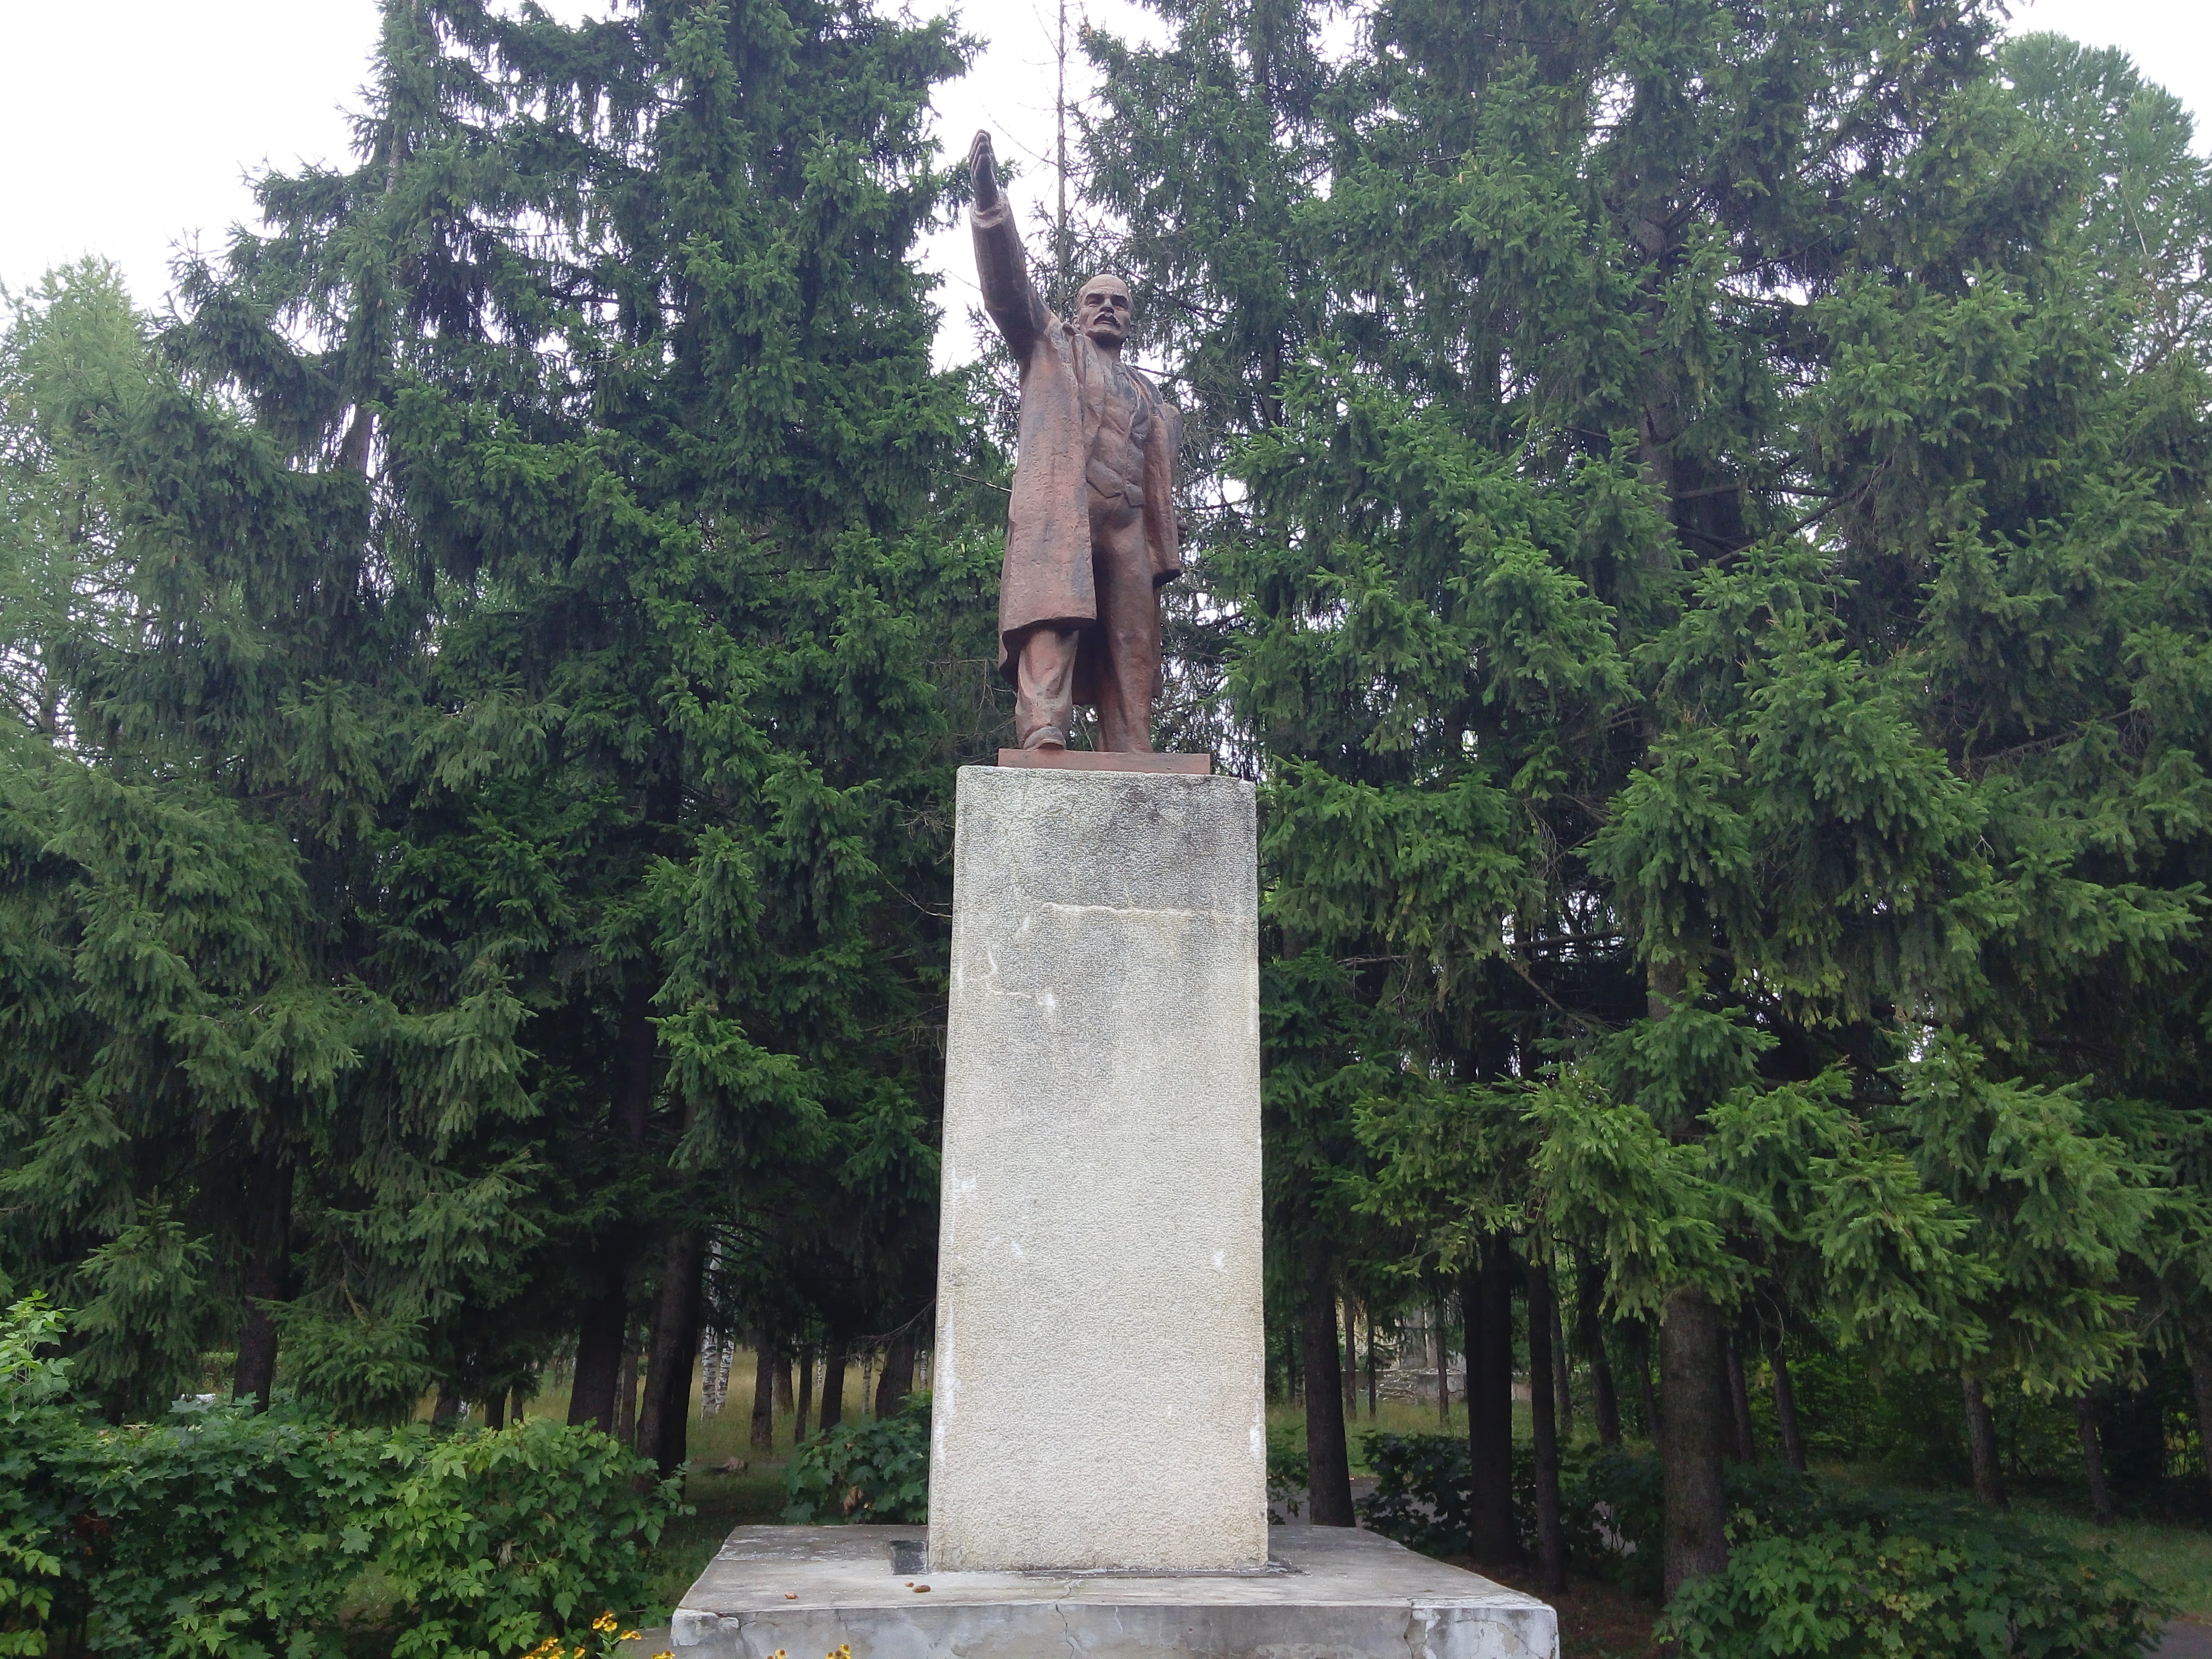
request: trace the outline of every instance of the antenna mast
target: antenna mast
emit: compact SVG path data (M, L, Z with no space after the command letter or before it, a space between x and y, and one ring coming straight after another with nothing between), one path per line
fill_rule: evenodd
M1067 27L1067 0L1059 0L1058 10L1056 121L1057 133L1057 210L1055 232L1056 298L1065 305L1071 273L1072 250L1069 245L1067 208L1068 161L1066 121Z

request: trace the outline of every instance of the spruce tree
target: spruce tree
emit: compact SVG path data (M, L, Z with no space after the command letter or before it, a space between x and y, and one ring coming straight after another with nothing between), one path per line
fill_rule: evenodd
M2161 994L2194 931L2183 866L2151 875L2152 846L2194 835L2195 761L2182 728L2148 753L2110 739L2116 719L2152 725L2107 675L2153 645L2132 607L2153 596L2194 636L2190 456L2202 422L2194 359L2130 320L2185 314L2196 254L2170 248L2114 269L2112 191L2047 125L2064 98L2001 78L1988 9L1865 1L1814 8L1383 4L1316 106L1328 187L1285 185L1274 268L1301 273L1298 349L1227 447L1234 491L1205 567L1230 639L1230 683L1266 784L1267 903L1286 953L1354 969L1360 1001L1415 1020L1404 1081L1359 1084L1389 1212L1474 1264L1492 1229L1522 1231L1539 1258L1595 1249L1613 1308L1661 1319L1668 1589L1724 1562L1727 1324L1755 1291L1911 1364L2001 1338L1970 1311L1991 1273L1971 1196L1933 1162L1897 1156L1890 1099L1927 1097L1914 1063L1930 1027L1950 1027L2039 1078L2088 997ZM1194 282L1223 220L1162 210L1200 194L1224 126L1108 183L1147 281L1201 290L1179 310L1228 358L1240 318L1233 276ZM2078 1218L2064 1249L2097 1263L2108 1311L2121 1238ZM1096 136L1100 156L1146 136L1143 114L1117 106ZM2106 1158L2102 1108L2073 1121L2067 1158ZM1182 45L1127 58L1171 85ZM1516 1097L1535 1103L1534 1153L1515 1152ZM1518 1214L1498 1193L1522 1155L1533 1172ZM2089 1343L2063 1363L2095 1375L2112 1354ZM2179 191L2171 142L2143 142Z

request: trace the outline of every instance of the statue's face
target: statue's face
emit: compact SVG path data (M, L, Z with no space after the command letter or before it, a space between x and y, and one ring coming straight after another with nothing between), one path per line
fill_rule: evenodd
M1076 327L1099 346L1118 348L1127 338L1132 312L1132 302L1127 286L1117 277L1103 276L1093 278L1082 290L1077 301Z

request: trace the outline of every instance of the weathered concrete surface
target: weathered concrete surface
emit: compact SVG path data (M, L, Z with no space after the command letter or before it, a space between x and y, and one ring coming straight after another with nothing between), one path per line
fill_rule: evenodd
M849 1643L854 1659L1557 1659L1555 1614L1537 1599L1419 1555L1369 1532L1324 1528L1279 1528L1275 1549L1288 1573L1215 1577L1142 1577L892 1571L892 1540L929 1538L925 1528L873 1527L737 1528L674 1613L671 1626L678 1659L815 1659Z
M931 1489L935 1563L944 1570L1133 1567L1192 1570L1256 1565L1266 1560L1255 830L1253 789L1234 778L970 767L959 773Z

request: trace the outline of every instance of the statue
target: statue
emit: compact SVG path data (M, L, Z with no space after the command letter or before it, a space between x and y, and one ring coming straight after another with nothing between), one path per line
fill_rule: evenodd
M1024 750L1064 750L1077 703L1097 708L1101 750L1149 753L1151 712L1159 688L1161 626L1158 586L1182 574L1174 488L1182 417L1143 375L1120 361L1131 319L1131 294L1119 277L1096 276L1080 291L1072 321L1054 315L1030 279L1022 242L999 184L990 136L979 131L969 150L975 194L972 227L984 307L1013 351L1021 380L1018 445L1000 597L1000 671L1017 685L1017 740Z

